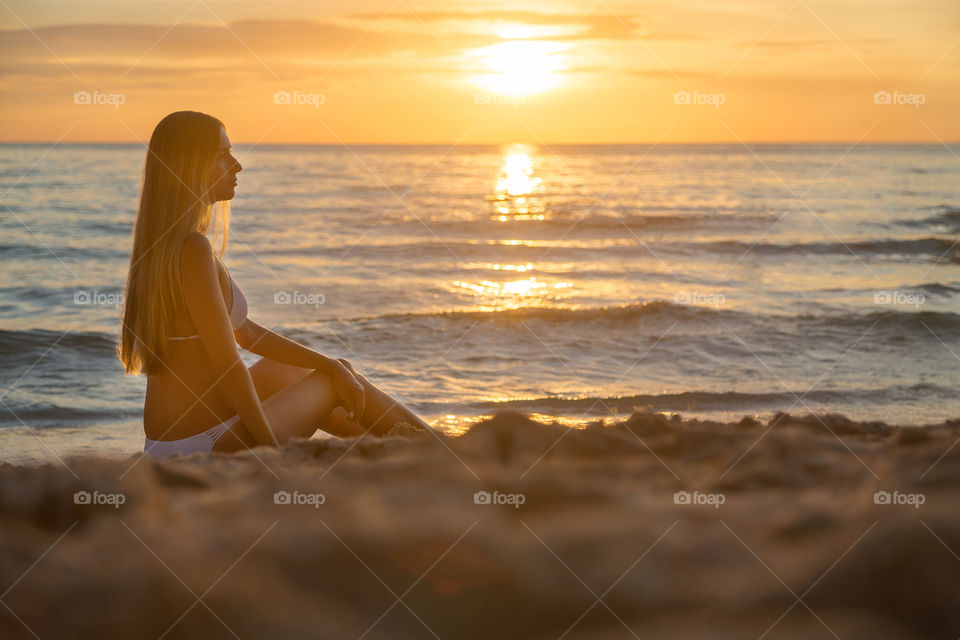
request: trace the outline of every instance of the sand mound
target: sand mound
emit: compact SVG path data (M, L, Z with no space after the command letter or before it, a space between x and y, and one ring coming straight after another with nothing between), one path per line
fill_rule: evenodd
M281 448L154 462L139 454L124 460L78 458L39 467L0 465L1 583L0 637L327 638L760 638L955 638L960 636L960 520L956 514L960 465L960 422L917 428L853 422L839 416L778 416L768 424L698 422L643 413L617 424L591 423L581 430L534 422L519 414L502 413L454 439L416 431L382 438L296 441Z

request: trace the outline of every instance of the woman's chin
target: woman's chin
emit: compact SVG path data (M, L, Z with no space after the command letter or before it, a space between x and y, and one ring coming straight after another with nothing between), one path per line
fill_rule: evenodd
M226 190L222 193L217 195L214 201L216 202L232 200L236 194L236 190L235 186L231 186L228 190Z

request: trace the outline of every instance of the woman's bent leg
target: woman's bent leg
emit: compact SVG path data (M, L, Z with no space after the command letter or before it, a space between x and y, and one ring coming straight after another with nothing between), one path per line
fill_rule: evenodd
M377 387L361 374L353 371L354 376L365 388L365 410L359 421L362 431L376 435L383 435L391 429L399 422L406 422L413 426L429 431L435 431L428 424L397 400Z
M317 429L322 427L339 402L329 374L319 371L314 371L298 381L275 393L262 402L263 410L279 444L283 444L293 437L302 437L309 438ZM240 420L214 444L214 451L234 451L255 446L256 442ZM354 425L352 433L338 433L334 435L360 435L363 431Z
M249 370L261 402L266 401L270 396L295 383L313 371L266 358L262 359L251 366ZM346 411L341 404L333 409L320 429L336 436L347 437L358 435L357 425L347 417Z

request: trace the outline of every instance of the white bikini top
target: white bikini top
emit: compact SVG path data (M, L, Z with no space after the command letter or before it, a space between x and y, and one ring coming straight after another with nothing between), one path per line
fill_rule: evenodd
M232 288L232 308L230 312L230 321L234 330L239 329L244 323L246 319L248 311L247 301L244 295L228 272ZM200 337L198 333L193 335L184 337L167 337L167 340L186 340Z

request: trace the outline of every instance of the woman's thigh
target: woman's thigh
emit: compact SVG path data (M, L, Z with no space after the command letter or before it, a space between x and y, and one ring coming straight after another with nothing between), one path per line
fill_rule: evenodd
M259 398L262 402L277 392L298 381L313 371L312 369L303 368L266 358L263 358L248 368Z
M292 437L309 437L319 428L339 437L359 436L363 431L348 420L334 389L329 375L317 371L295 367L274 361L264 359L250 367L251 372L264 412L279 444L283 444ZM254 446L257 442L241 420L236 422L214 445L215 451L234 451ZM253 369L267 361L258 371L255 378ZM270 381L270 375L275 375L276 379ZM259 377L261 384L256 384Z
M263 358L249 368L259 398L262 402L276 393L310 374L314 370L291 365L266 358ZM345 409L338 404L330 414L320 428L334 435L345 437L355 435L356 431L355 426L349 419Z

